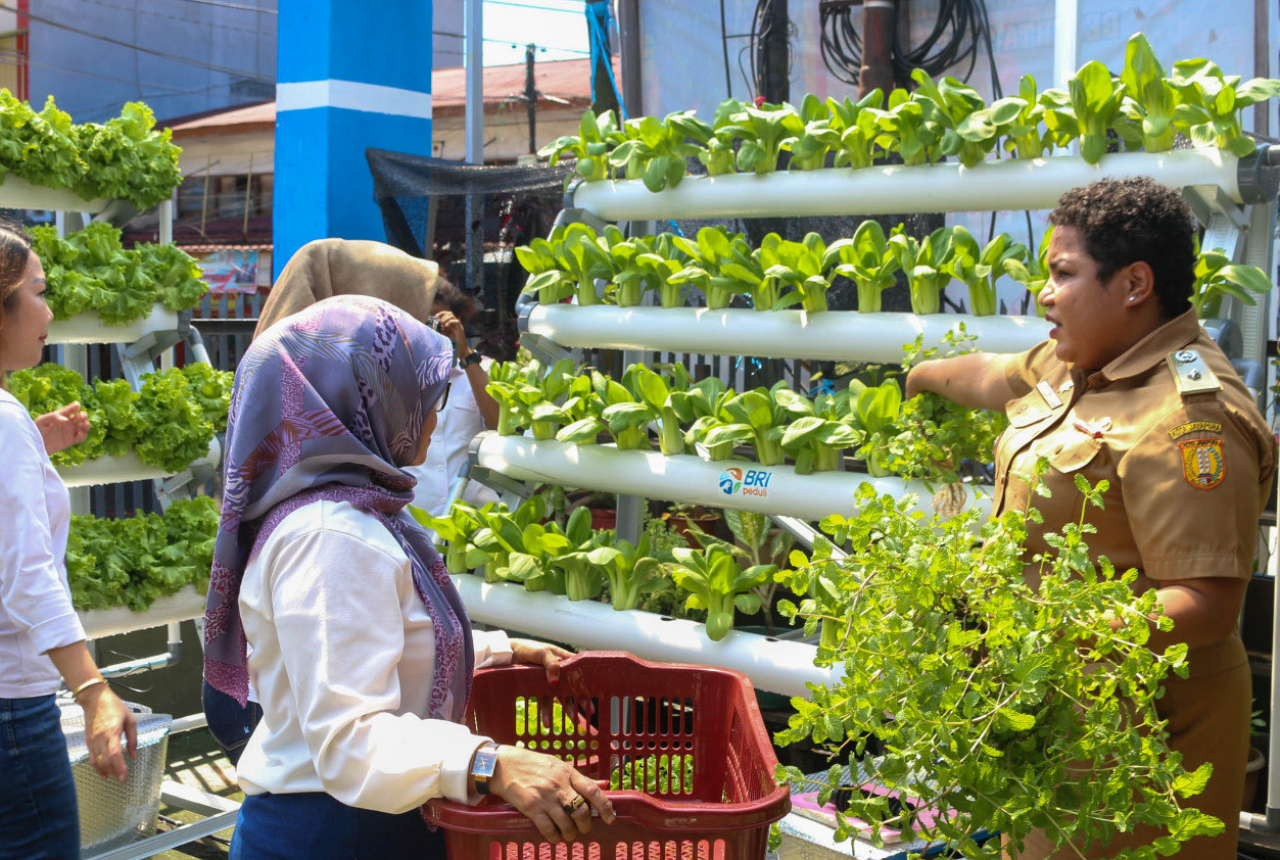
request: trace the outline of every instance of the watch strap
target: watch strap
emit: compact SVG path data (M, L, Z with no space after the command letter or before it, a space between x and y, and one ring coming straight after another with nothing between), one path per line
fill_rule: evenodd
M473 351L464 358L459 361L459 366L464 369L474 364L478 364L483 360L483 356L478 351Z

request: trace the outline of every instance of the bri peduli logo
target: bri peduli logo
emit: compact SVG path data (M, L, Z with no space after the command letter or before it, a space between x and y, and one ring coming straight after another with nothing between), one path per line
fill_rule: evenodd
M736 493L747 496L767 497L769 484L773 475L771 471L756 469L743 469L732 467L723 471L719 478L719 489L726 495L732 495Z

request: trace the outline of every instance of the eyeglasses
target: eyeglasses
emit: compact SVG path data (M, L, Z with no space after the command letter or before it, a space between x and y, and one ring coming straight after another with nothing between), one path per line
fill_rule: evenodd
M446 382L443 394L437 402L435 409L436 412L443 412L447 403L451 386L451 382Z

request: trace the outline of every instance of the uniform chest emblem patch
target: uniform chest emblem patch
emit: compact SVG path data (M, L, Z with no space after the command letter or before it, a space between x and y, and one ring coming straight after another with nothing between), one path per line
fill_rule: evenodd
M1213 489L1222 483L1225 475L1225 462L1223 452L1223 444L1221 439L1201 439L1180 442L1185 479L1192 486L1199 489Z

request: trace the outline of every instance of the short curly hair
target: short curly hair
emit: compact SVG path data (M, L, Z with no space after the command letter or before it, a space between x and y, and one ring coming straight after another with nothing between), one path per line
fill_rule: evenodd
M1161 185L1149 177L1131 177L1124 179L1102 179L1064 193L1047 219L1051 225L1072 227L1082 235L1087 253L1098 263L1098 278L1104 282L1119 269L1139 261L1146 262L1153 270L1161 314L1167 320L1187 312L1192 292L1196 259L1194 221L1190 208L1179 192Z

